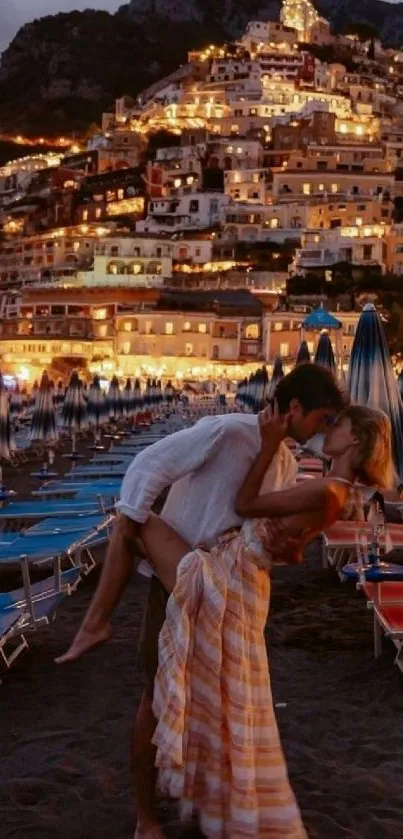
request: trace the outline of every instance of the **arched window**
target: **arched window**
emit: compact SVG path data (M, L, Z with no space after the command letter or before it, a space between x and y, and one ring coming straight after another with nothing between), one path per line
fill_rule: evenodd
M259 325L257 324L248 324L245 331L245 335L247 339L255 339L255 340L259 339Z
M132 275L136 275L143 274L144 272L144 265L142 261L133 261L135 262L131 262L128 268L128 273Z
M109 274L116 275L121 274L123 273L124 263L117 261L113 261L115 262L110 262L107 267L107 273Z
M161 262L160 262L156 260L153 260L149 262L147 269L147 273L149 274L160 275L162 271L162 267Z

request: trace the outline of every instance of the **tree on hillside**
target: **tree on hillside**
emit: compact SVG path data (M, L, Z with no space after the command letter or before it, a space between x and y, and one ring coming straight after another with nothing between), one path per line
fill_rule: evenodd
M371 24L357 21L348 23L343 29L343 34L348 35L354 35L363 43L370 41L378 37L378 33L375 27Z

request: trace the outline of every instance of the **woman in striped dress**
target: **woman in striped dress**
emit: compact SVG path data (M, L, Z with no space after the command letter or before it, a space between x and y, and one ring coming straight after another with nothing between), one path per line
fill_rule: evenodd
M295 539L304 545L348 511L354 499L356 480L385 488L392 479L390 423L382 412L358 406L347 409L328 433L324 450L334 461L329 477L310 481L291 489L258 496L263 478L279 444L286 434L287 417L271 417L262 430L262 448L237 497L238 513L247 519L241 529L224 534L215 548L190 550L179 535L154 515L142 527L143 542L167 591L172 593L168 603L166 621L160 637L159 664L154 693L154 710L157 722L155 740L161 790L180 801L183 818L197 811L202 829L208 839L303 839L307 836L289 780L274 713L264 635L270 596L270 570L273 546L280 540Z

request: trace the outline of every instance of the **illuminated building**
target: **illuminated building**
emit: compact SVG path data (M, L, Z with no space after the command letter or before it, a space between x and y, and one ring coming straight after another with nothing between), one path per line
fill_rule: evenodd
M300 40L305 41L309 40L309 32L318 21L319 16L311 0L283 0L281 15L281 20L284 25L290 28L297 30Z

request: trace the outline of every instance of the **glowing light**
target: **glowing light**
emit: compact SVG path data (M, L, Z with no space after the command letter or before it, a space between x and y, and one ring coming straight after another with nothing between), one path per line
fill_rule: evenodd
M311 0L283 0L281 15L281 20L283 25L296 30L303 39L307 38L309 31L319 21L319 16Z
M21 366L18 371L16 375L19 380L25 382L30 380L32 373L32 368L31 370L26 366Z

